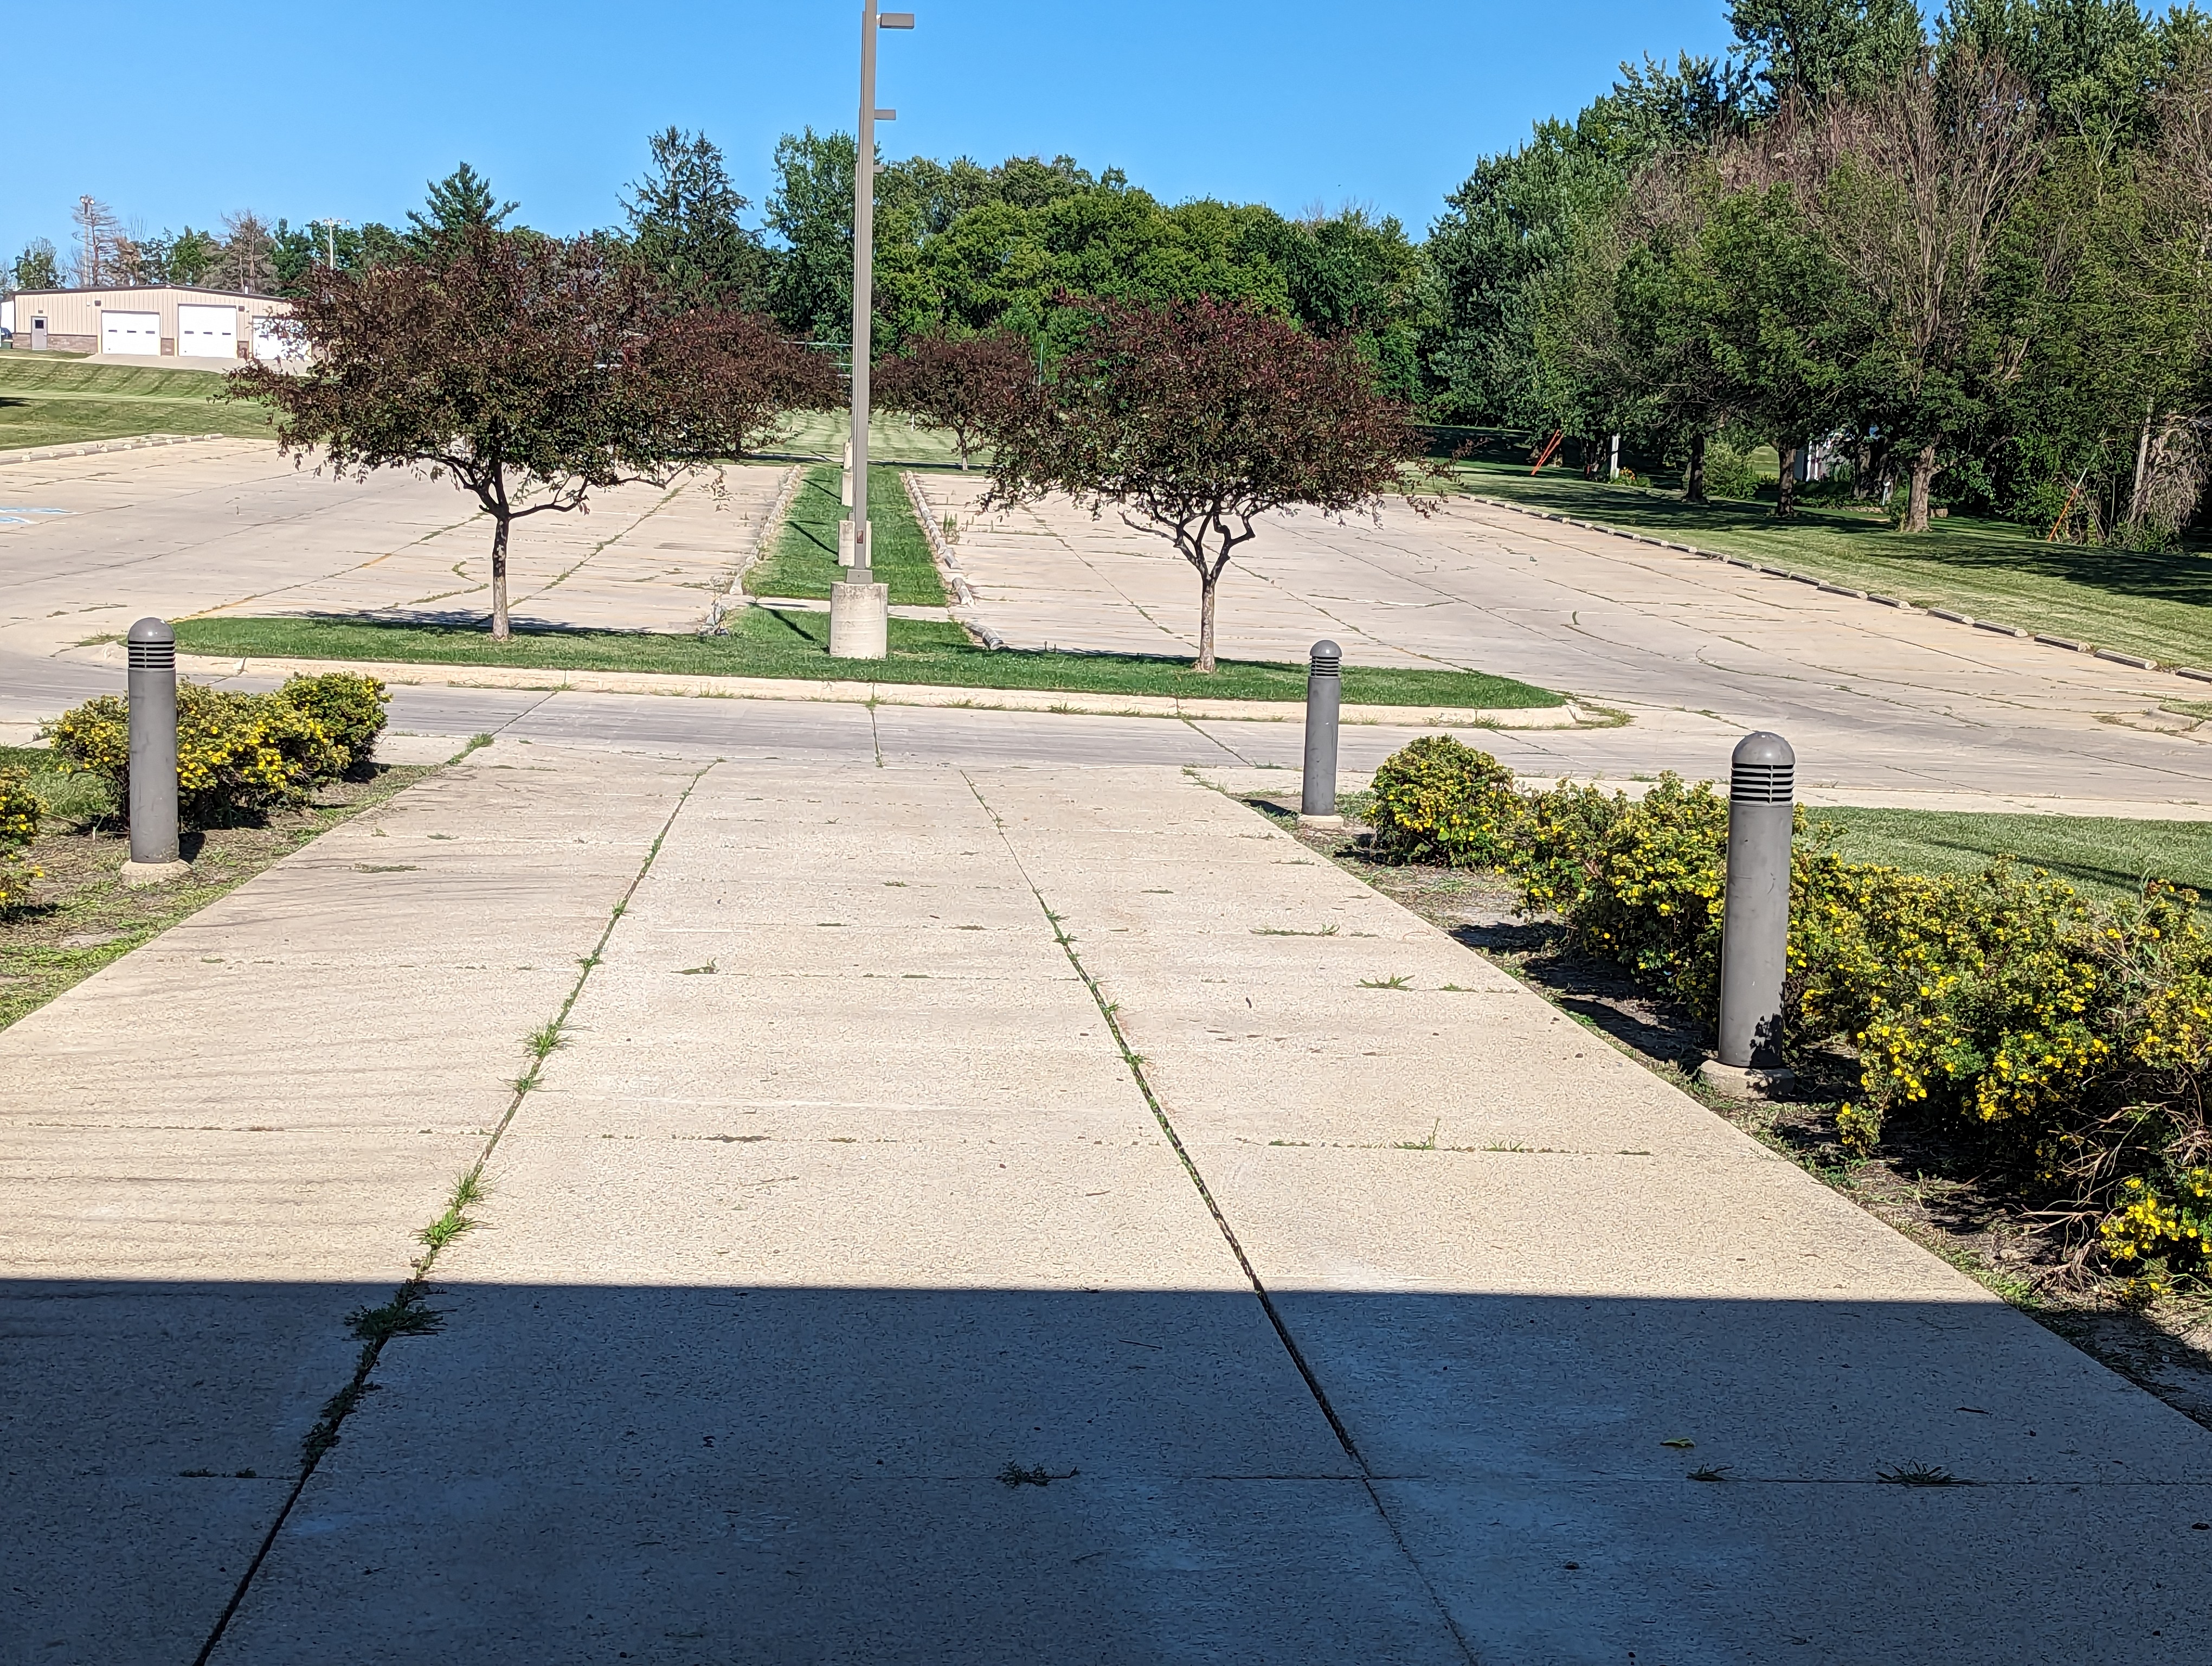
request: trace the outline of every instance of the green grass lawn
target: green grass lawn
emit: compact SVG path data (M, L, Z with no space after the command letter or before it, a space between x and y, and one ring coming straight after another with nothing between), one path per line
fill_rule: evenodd
M957 446L951 434L921 426L903 416L872 410L869 433L870 462L957 467L960 462ZM842 464L842 448L849 435L849 417L845 412L806 412L792 416L787 429L790 437L781 446L769 447L769 451L816 456Z
M725 636L612 632L520 631L507 644L493 643L481 629L393 624L342 618L223 617L179 620L175 626L180 648L192 653L246 656L848 680L996 689L1302 702L1308 672L1304 665L1224 660L1212 676L1199 675L1181 658L982 649L956 625L894 619L890 623L890 654L885 661L834 660L828 656L828 614L747 607L728 615ZM1524 708L1556 704L1559 696L1517 681L1480 673L1346 666L1343 697L1352 703Z
M62 773L57 756L46 747L18 747L0 745L0 771L22 770L27 774L29 788L45 802L49 817L70 822L108 814L113 810L113 794L106 781L88 773Z
M1855 808L1810 809L1811 820L1842 830L1834 848L1848 860L1878 863L1924 874L1980 872L2000 854L2014 855L2028 866L2044 869L2085 894L2107 898L2138 895L2144 878L2160 878L2212 895L2212 823Z
M250 437L268 436L272 429L270 414L258 404L239 404L216 398L222 379L206 371L92 364L73 358L44 355L0 353L0 448L67 444L156 434L223 434Z
M846 513L842 505L842 465L833 463L810 466L772 553L745 573L744 588L751 595L826 599L843 573L837 564L838 527ZM872 467L869 473L870 519L875 542L873 570L878 581L888 583L890 602L900 605L944 605L947 600L926 538L895 469Z
M1974 616L2180 665L2212 667L2212 556L2195 550L2154 555L2047 542L2012 524L1952 516L1916 536L1893 532L1878 514L1841 509L1805 509L1789 524L1774 520L1771 506L1754 502L1688 505L1670 491L1587 481L1559 471L1532 477L1525 465L1462 464L1456 472L1464 490L1761 561L1920 605L1946 605Z

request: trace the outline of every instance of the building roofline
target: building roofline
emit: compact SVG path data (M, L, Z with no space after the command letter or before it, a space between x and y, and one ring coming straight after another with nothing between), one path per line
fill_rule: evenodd
M201 286L171 283L133 285L112 285L77 288L27 289L4 292L11 298L74 295L126 295L163 290L222 296L234 300L290 301L292 297L241 291L228 291Z

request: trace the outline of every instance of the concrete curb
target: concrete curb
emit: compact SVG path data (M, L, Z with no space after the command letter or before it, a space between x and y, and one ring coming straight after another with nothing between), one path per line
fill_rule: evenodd
M901 471L901 478L917 521L923 531L939 572L954 605L953 620L960 624L983 647L994 652L1006 647L1004 639L979 619L965 617L958 610L975 607L976 598L970 583L937 524L931 508L913 471Z
M343 670L399 684L944 708L1206 721L1303 722L1304 702L1188 700L1170 696L960 687L860 681L796 679L325 660L179 654L178 671L203 677L312 675ZM1456 728L1531 729L1575 727L1583 721L1577 708L1571 703L1539 708L1474 708L1346 705L1340 721L1352 725ZM107 644L84 657L120 664L120 646Z
M108 453L244 437L216 434L181 435L154 435L67 446L21 448L0 452L0 465L58 459Z
M805 474L802 465L787 466L777 496L755 530L751 547L734 568L727 585L714 599L703 629L705 634L726 634L722 622L730 610L729 597L740 597L740 605L752 605L752 599L742 589L745 575L762 560L770 535L780 529Z
M1979 620L1962 611L1943 607L1917 609L1899 599L1871 594L1781 568L1759 564L1742 556L1727 555L1480 495L1468 494L1465 501L1742 568L1763 575L1815 587L1822 592L1872 602L1877 605L2034 642L2067 652L2083 654L2139 670L2157 671L2200 682L2212 683L2212 671L2179 666L1987 620Z

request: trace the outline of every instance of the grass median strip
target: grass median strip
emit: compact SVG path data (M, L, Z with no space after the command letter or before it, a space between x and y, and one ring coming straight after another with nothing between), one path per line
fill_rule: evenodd
M890 621L890 656L884 661L833 660L828 654L828 614L750 607L730 615L726 636L539 630L520 626L507 643L494 643L481 629L395 623L339 617L223 617L181 620L175 625L181 652L210 655L812 679L859 679L905 684L1303 702L1308 672L1304 665L1227 660L1211 676L1193 672L1187 660L1161 656L981 648L954 624L896 619ZM1352 704L1516 709L1556 706L1562 696L1520 681L1476 672L1346 666L1342 697Z
M745 573L745 591L753 595L826 599L845 573L838 565L839 526L846 514L842 503L842 468L834 463L811 465L792 503L773 550ZM873 569L877 581L887 583L892 605L945 605L947 600L924 534L917 523L896 470L883 466L869 471L870 523L875 543Z
M1880 514L1850 506L1805 507L1789 522L1777 521L1770 505L1748 502L1690 505L1672 491L1597 482L1551 473L1532 477L1525 467L1468 463L1456 471L1461 490L1784 568L1846 587L2002 621L2021 629L2141 654L2165 664L2212 667L2212 555L2192 548L2155 553L2049 542L2016 524L1952 515L1921 535L1895 532Z

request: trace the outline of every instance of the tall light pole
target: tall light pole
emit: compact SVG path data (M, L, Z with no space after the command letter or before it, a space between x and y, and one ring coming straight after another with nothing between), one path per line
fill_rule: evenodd
M342 226L349 226L349 222L336 217L323 217L314 222L325 228L326 240L326 265L334 270L336 265L335 251L335 230Z
M896 112L876 108L876 38L878 28L912 29L915 22L912 13L879 13L875 0L865 0L861 24L860 92L856 142L849 469L852 490L848 516L852 559L847 580L832 587L830 656L848 659L883 659L888 654L887 585L874 581L868 511L867 446L870 409L869 368L872 301L872 235L876 121L895 119Z

